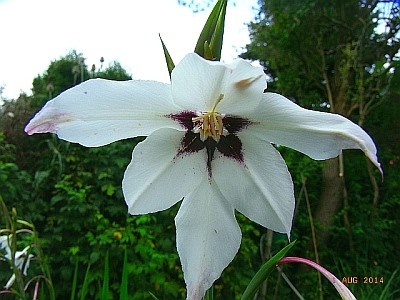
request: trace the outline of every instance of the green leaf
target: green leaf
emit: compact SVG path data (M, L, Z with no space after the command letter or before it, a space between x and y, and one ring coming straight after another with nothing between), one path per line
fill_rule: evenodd
M225 21L226 10L227 4L227 0L219 0L216 4L208 18L200 35L195 48L195 52L204 58L210 60L220 60L223 41L223 37Z
M103 279L103 284L101 294L101 300L108 300L109 298L109 252L107 251L105 259L105 263Z
M166 46L163 41L161 37L161 35L159 35L162 45L166 61L169 74L170 78L171 78L171 74L173 69L174 69L175 65L170 55L168 50L167 50Z
M388 290L391 283L395 277L396 273L400 270L399 269L398 267L392 274L392 275L389 280L389 282L388 280L384 289L383 289L381 294L379 298L379 300L389 299L389 294Z
M149 292L148 292L153 299L155 300L159 300L153 293Z
M265 263L255 275L250 282L242 296L241 300L252 300L257 291L261 285L276 268L279 260L283 258L292 246L294 245L295 241L285 247L274 256Z
M78 260L75 265L75 269L74 272L72 285L71 290L71 296L70 300L75 300L75 296L77 284L78 274L78 263L79 265Z
M208 59L208 57L212 58L213 56L212 50L210 44L206 41L205 40L204 47L204 57ZM211 58L210 60L212 60Z
M128 300L128 272L127 253L127 249L125 249L124 252L123 269L122 273L122 277L120 291L120 300Z
M88 291L89 279L90 264L89 264L86 271L82 288L81 293L81 300L84 300Z
M204 295L203 300L213 300L214 298L214 288L213 284L210 288L210 289L207 290L205 296Z

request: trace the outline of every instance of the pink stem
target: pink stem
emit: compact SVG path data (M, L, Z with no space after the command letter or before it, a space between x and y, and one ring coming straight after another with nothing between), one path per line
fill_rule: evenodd
M339 293L341 295L342 299L349 300L356 300L355 296L354 296L348 288L337 278L331 273L327 270L318 264L310 260L302 258L296 257L284 257L276 264L278 265L282 265L282 264L295 262L296 263L303 263L312 267L322 273L333 285Z

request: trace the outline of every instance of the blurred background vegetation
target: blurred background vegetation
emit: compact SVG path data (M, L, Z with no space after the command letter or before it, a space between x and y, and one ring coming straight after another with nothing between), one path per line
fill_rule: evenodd
M358 276L358 284L347 284L359 299L400 299L400 277L396 272L400 265L398 250L400 246L400 158L399 127L400 104L399 45L399 5L398 1L348 0L262 0L249 27L251 42L240 56L246 59L259 61L270 79L268 92L279 92L305 108L341 114L363 127L375 140L384 173L383 182L378 171L366 159L362 151L348 150L340 157L323 162L313 160L290 149L278 147L287 162L295 184L296 208L292 236L297 242L289 254L316 260L340 278ZM184 299L185 293L182 272L175 246L174 217L180 204L164 212L141 216L129 216L121 191L121 181L135 145L145 138L140 137L117 142L101 148L87 148L60 140L53 134L27 136L22 129L44 103L61 92L85 80L98 77L119 80L133 79L117 61L103 67L104 58L100 59L100 68L86 66L83 54L73 51L51 63L42 74L33 79L31 95L21 94L18 99L6 99L0 111L0 194L9 209L16 208L19 217L35 224L52 276L58 299L71 299L71 289L74 270L78 266L78 295L87 269L90 264L88 299L98 299L103 279L105 256L109 251L111 292L118 298L124 251L128 251L129 293L132 299L153 299L152 293L159 299ZM243 234L242 245L233 263L228 266L214 286L216 299L238 299L261 264L288 243L285 236L268 231L238 214L238 218ZM286 265L281 271L273 274L257 295L257 299L295 299L295 294L286 281L290 281L305 299L336 299L340 298L326 280L320 281L316 272L297 265ZM383 283L363 283L363 277L383 278ZM9 272L0 271L0 285L8 281ZM180 2L187 5L207 5L207 1ZM35 274L35 263L31 262L29 273ZM0 270L9 270L4 262L0 262ZM0 229L6 226L0 218Z

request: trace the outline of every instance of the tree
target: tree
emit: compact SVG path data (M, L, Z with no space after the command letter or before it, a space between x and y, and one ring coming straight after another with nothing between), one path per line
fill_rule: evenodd
M95 73L95 77L113 80L131 80L132 78L121 65L118 61L114 61L109 64L109 66L103 71L100 70L96 75Z
M33 81L32 86L33 86L32 90L34 97L43 99L37 103L39 109L43 104L42 100L48 100L56 96L65 90L85 80L89 79L89 74L87 67L84 63L85 60L82 53L79 53L75 50L71 50L68 54L57 60L52 61L46 71L42 75L38 75Z
M304 107L332 112L348 117L361 126L365 124L367 116L379 105L388 99L388 93L394 75L398 75L399 55L399 35L400 23L399 6L396 2L369 0L364 1L352 0L299 0L295 1L263 0L257 20L249 25L251 41L242 57L260 61L271 78L269 90L274 90L287 96ZM326 246L333 218L341 206L344 206L344 221L349 232L350 249L352 249L352 239L350 233L350 223L346 211L348 205L343 165L343 155L326 161L322 169L322 178L321 195L313 215L320 226L317 232L319 249ZM376 208L379 192L375 171L370 164L367 169L373 189L372 202Z

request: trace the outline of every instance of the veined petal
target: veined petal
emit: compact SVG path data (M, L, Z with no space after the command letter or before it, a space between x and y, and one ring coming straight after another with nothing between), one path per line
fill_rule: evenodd
M141 214L150 213L167 209L179 201L188 193L194 190L200 183L206 172L205 162L206 160L204 151L177 155L184 134L180 131L172 129L161 129L154 132L144 141L138 144L135 148L132 155L132 160L125 173L122 184L124 196L128 206L128 210L130 214Z
M187 110L195 110L204 112L213 109L218 99L220 99L217 109L220 113L238 115L248 111L252 111L261 101L262 93L266 86L266 78L262 68L255 67L244 61L239 59L230 64L226 64L219 62L205 60L196 54L188 54L175 68L172 73L172 91L174 102L178 105Z
M235 160L221 155L213 160L213 176L215 181L222 193L232 204L234 208L253 221L265 227L281 233L286 233L289 237L291 228L294 209L295 205L293 185L290 174L283 159L277 150L269 143L249 134L247 130L237 134L243 145L243 164Z
M171 85L153 81L141 81L137 80L123 81L115 81L100 79L93 79L82 83L66 91L47 103L26 126L25 131L29 134L50 132L55 133L62 139L72 142L76 142L86 146L101 146L118 140L141 135L148 135L155 130L165 127L180 128L178 124L165 116L177 110L171 99Z
M372 162L381 170L376 154L377 152L375 145L370 136L359 126L342 116L335 114L321 112L309 110L302 108L281 95L272 93L265 93L258 109L252 113L251 120L257 123L246 129L259 137L274 144L287 146L303 153L317 160L322 160L338 156L345 149L361 149Z
M234 215L234 209L222 194L214 182L210 183L206 175L200 185L184 199L175 220L177 231L177 247L183 269L185 281L187 286L187 299L194 300L200 300L215 280L219 278L223 270L233 259L239 248L241 239L241 232Z

